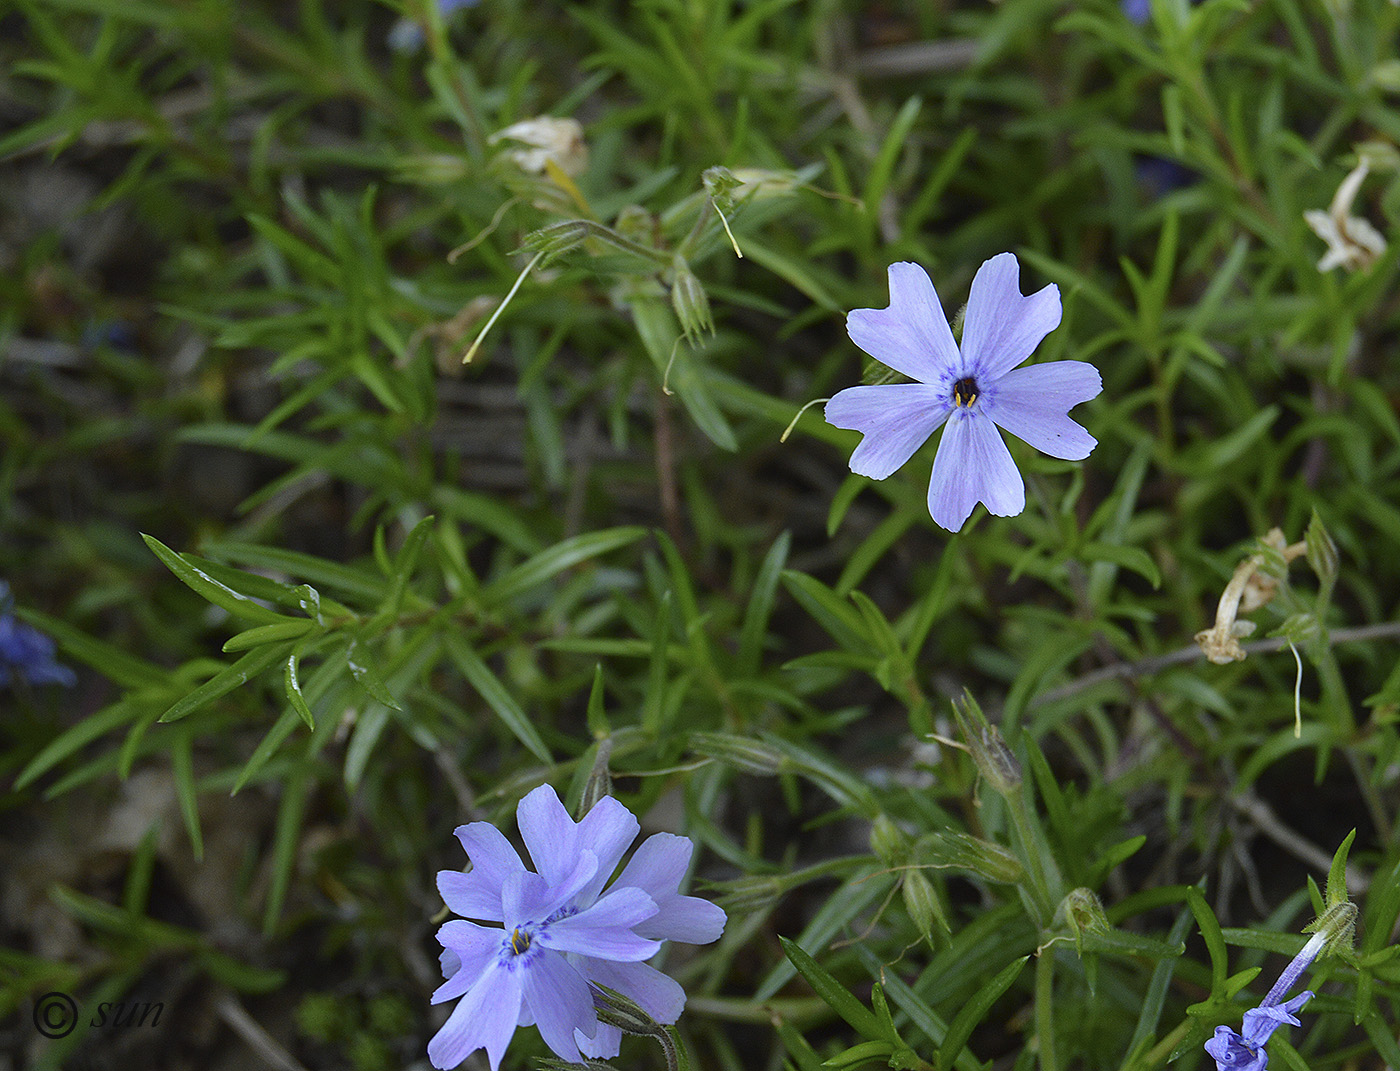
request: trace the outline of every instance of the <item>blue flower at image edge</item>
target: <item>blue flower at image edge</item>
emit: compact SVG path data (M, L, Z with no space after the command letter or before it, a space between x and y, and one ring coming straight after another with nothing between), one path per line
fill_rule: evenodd
M936 430L946 423L933 466L927 497L932 520L951 532L959 530L980 500L994 516L1013 516L1025 509L1024 484L997 426L1052 457L1082 461L1098 442L1067 414L1073 406L1096 397L1102 390L1101 374L1091 365L1073 360L1019 367L1062 318L1058 288L1052 283L1029 297L1020 294L1018 264L1014 255L1005 252L985 261L972 281L960 350L931 281L920 265L903 261L888 267L890 306L885 309L855 309L847 317L848 336L866 353L916 382L851 387L838 392L825 406L825 418L834 426L861 431L865 437L849 459L852 472L882 480L901 467Z
M617 1056L622 1031L597 1019L590 983L602 984L630 998L659 1023L675 1023L686 1001L680 984L642 961L656 953L665 939L703 944L720 937L727 917L717 905L678 893L694 848L690 839L660 832L646 839L606 891L604 887L640 828L637 819L615 798L602 797L579 823L574 823L550 786L541 786L524 797L517 808L517 825L537 871L529 871L501 832L484 821L461 826L455 832L472 861L470 872L440 871L437 884L447 906L458 915L502 924L499 929L457 919L444 924L438 932L445 983L433 994L432 1003L462 998L427 1047L431 1064L440 1069L454 1068L475 1050L483 1047L495 1071L517 1026L536 1025L552 1051L566 1061Z
M7 584L0 580L0 687L7 686L16 678L31 685L58 684L71 687L77 682L73 670L54 661L56 646L51 639L32 627L15 619L12 613L12 598Z

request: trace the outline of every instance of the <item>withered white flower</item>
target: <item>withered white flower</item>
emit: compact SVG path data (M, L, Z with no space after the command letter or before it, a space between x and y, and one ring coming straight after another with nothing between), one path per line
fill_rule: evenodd
M1317 264L1318 270L1324 272L1339 266L1354 271L1368 267L1386 251L1387 244L1384 238L1368 220L1351 214L1352 205L1369 170L1369 163L1363 158L1341 183L1327 212L1308 210L1304 212L1304 219L1315 233L1327 244L1327 251Z
M551 161L568 176L577 177L587 168L588 152L581 125L574 119L539 116L518 122L492 135L488 140L492 146L502 141L514 141L530 147L509 150L506 154L522 171L533 174L544 174L547 161Z

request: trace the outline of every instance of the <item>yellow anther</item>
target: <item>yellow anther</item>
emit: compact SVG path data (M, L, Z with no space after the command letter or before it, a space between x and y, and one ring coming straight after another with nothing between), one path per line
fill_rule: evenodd
M513 932L509 942L513 953L517 955L521 955L528 950L531 944L531 939L528 932L523 932L517 928Z
M954 383L953 398L956 406L970 408L978 397L978 389L975 380L970 377L966 377Z

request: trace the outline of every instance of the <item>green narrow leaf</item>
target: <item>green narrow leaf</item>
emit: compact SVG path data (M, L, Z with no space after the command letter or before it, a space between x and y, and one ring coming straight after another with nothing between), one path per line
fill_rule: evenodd
M402 710L402 706L386 685L372 660L368 647L357 640L350 642L348 650L348 667L356 682L362 686L374 699L395 710Z
M197 790L193 770L193 732L179 731L172 747L173 774L181 812L191 841L193 855L196 861L202 860L203 846L198 810Z
M1228 975L1228 955L1224 937L1218 921L1198 889L1193 886L1187 889L1187 903L1196 920L1211 960L1212 977L1210 994L1217 999L1223 999L1227 996L1226 983Z
M646 691L643 700L642 726L644 731L653 735L659 732L665 713L668 676L668 648L670 632L672 592L668 588L658 602L655 620L653 627Z
M393 563L390 591L385 601L385 607L391 615L397 617L401 610L409 578L412 574L427 538L432 531L434 516L428 515L418 522L409 534Z
M175 703L161 715L159 722L172 722L191 714L226 694L246 684L258 674L289 653L286 645L266 645L250 652Z
M315 730L314 717L302 693L298 677L299 653L294 650L288 657L284 667L284 690L291 706L310 729Z
M18 606L14 612L17 617L43 631L56 640L64 654L88 665L109 677L113 682L129 690L168 683L169 671L137 658L103 641L93 638L64 620Z
M182 556L171 550L152 536L142 533L142 538L147 545L175 576L208 601L237 616L264 623L286 623L292 620L265 607L215 579L191 564Z
M249 649L267 644L300 638L314 627L314 622L307 620L295 620L282 623L257 626L239 633L225 642L222 649L226 654Z
M951 1071L955 1060L965 1047L973 1032L996 1001L1010 986L1024 967L1030 957L1021 957L1011 963L996 975L991 981L980 986L967 1004L963 1006L950 1025L946 1036L939 1048L935 1071Z
M876 223L880 216L880 206L891 180L895 166L905 146L910 132L922 106L921 97L913 96L907 100L896 115L873 163L866 184L863 197L866 209L862 217L866 221L870 234L874 236Z
M737 661L739 674L743 676L755 676L759 671L768 624L775 600L777 586L791 547L791 533L786 530L779 535L765 556L756 576L739 636Z
M604 703L604 677L601 663L595 663L595 671L588 701L586 720L590 733L595 737L605 737L611 733L611 727L608 720Z
M784 953L797 971L812 987L819 997L864 1038L874 1040L881 1038L884 1033L880 1020L796 942L780 936L779 941Z
M453 631L443 636L444 647L461 672L511 732L536 758L545 763L553 763L553 757L529 718L500 680L462 637Z
M563 571L643 538L647 533L647 529L637 526L626 526L591 532L562 541L533 556L487 584L482 593L482 601L489 605L505 602L542 584Z
M273 933L290 885L292 873L296 862L307 793L310 785L309 757L293 765L282 785L274 836L272 878L263 918L263 932L269 936Z
M53 740L36 755L24 769L14 783L14 790L21 789L84 746L129 721L138 721L141 713L140 706L133 700L127 698L85 718Z

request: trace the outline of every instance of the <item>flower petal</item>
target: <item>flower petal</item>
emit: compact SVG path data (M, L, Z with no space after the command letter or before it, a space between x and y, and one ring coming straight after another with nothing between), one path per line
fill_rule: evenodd
M449 908L457 915L489 921L502 921L501 890L507 877L525 869L518 855L500 831L488 823L476 822L457 827L455 833L471 860L471 872L441 871L438 875L438 888Z
M865 436L850 457L851 471L875 479L884 479L905 463L946 419L951 407L947 399L935 388L921 383L856 386L839 391L825 406L825 420L837 427L861 431Z
M531 959L527 967L516 972L523 975L524 1000L531 1010L542 1038L554 1053L562 1059L577 1062L580 1057L574 1034L576 1028L588 1036L597 1032L597 1018L587 984L575 968L567 963L563 955L547 952Z
M632 999L656 1022L669 1025L677 1021L686 1003L686 995L683 987L672 978L648 964L639 962L625 963L587 959L581 965L581 970L588 979L613 989Z
M605 796L598 800L577 826L579 847L593 851L598 859L598 867L594 876L578 895L577 902L581 907L591 904L615 870L623 854L635 839L640 828L638 820L624 805L611 796Z
M552 886L539 875L526 870L511 876L506 882L502 894L505 928L509 930L518 927L541 923L556 911L570 902L581 888L592 878L596 870L596 858L592 852L584 850L579 852L572 871L564 876L559 885Z
M978 501L985 503L990 513L1000 516L1013 516L1025 509L1024 485L1007 448L991 420L981 411L958 409L947 424L934 461L928 496L930 513L935 522L950 531L957 532L969 516Z
M437 934L437 939L445 947L441 961L447 979L433 994L430 1002L434 1004L458 997L472 987L497 957L504 939L503 930L483 928L462 920L455 920L442 925Z
M620 1051L620 1042L622 1035L620 1028L600 1021L595 1036L590 1039L581 1034L576 1035L575 1040L582 1054L592 1059L606 1060L617 1056Z
M522 798L517 808L517 819L521 834L536 870L552 886L558 885L572 868L578 849L578 834L577 827L560 801L553 787L549 785L541 785Z
M1048 455L1067 460L1081 460L1087 457L1098 441L1067 415L1069 409L1098 395L1102 389L1102 379L1097 369L1084 362L1060 361L1014 369L998 380L982 398L983 410L997 425Z
M428 1043L428 1055L432 1066L441 1069L455 1068L476 1049L485 1047L492 1071L497 1071L502 1056L515 1029L522 1000L521 972L505 970L493 965L455 1007L447 1020Z
M1228 1026L1222 1025L1217 1027L1213 1037L1204 1044L1205 1051L1217 1062L1217 1071L1265 1071L1267 1064L1267 1051L1261 1046L1253 1046Z
M635 935L630 928L657 913L653 900L638 888L618 888L599 899L596 904L574 915L561 918L539 932L539 942L547 948L605 959L632 961L647 959L660 948L659 942L646 940Z
M958 350L933 284L923 268L913 262L900 262L888 266L890 305L885 309L854 309L847 315L847 331L853 342L871 356L912 379L929 383L959 363Z
M693 850L690 838L659 832L651 836L639 847L614 884L613 890L628 886L639 888L657 903L658 912L633 928L638 936L659 940L674 940L694 944L710 943L722 934L727 917L721 908L701 898L681 895L678 890L688 868Z
M998 378L1027 359L1047 334L1060 324L1061 306L1058 286L1050 284L1028 297L1021 294L1019 287L1019 265L1013 253L1003 253L989 259L978 269L971 286L962 341L965 372L974 376L984 391Z

